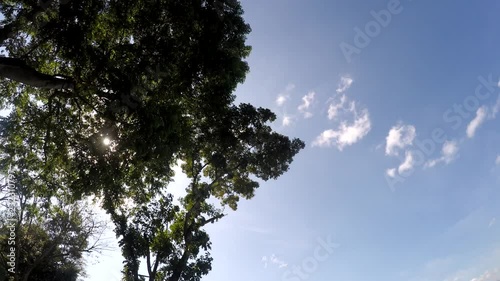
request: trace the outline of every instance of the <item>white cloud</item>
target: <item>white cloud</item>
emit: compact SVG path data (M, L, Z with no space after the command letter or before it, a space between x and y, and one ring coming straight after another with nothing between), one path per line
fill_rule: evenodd
M264 268L267 268L268 262L267 264L268 260L267 256L263 256L261 260L264 264Z
M314 101L315 96L315 92L310 92L302 98L302 103L303 104L299 105L298 109L304 116L304 118L308 118L312 117L313 114L307 110L311 107L311 106Z
M337 93L343 93L349 89L354 81L353 79L347 76L342 76L341 79L337 89L336 90Z
M430 160L425 164L425 168L433 167L437 164L443 162L446 164L450 163L455 159L457 154L459 150L458 143L455 141L446 141L443 145L441 153L441 157L436 159Z
M438 158L436 159L430 160L427 162L426 163L424 167L427 168L431 168L438 164L440 161L441 163L440 159L442 158Z
M396 170L397 172L396 168L394 168L386 170L387 177L388 176L392 178L395 178L396 176Z
M413 169L415 163L414 160L413 155L411 151L407 151L406 154L405 159L402 164L398 167L398 171L400 175L401 174L405 172L410 171Z
M357 116L352 124L349 124L345 121L340 124L338 130L332 130L332 129L324 131L321 135L316 138L312 145L322 147L329 147L333 145L337 147L341 152L345 146L349 146L359 141L368 134L371 129L371 122L369 118L369 114L367 110L364 110L361 115L362 116Z
M345 110L344 105L346 104L347 98L345 95L342 95L337 103L333 103L333 102L329 105L328 114L328 119L332 120L336 118L339 114L341 110Z
M442 151L445 163L448 164L453 160L458 151L458 143L455 141L446 141L443 146Z
M334 139L338 138L338 134L340 134L336 131L331 129L327 130L325 130L321 135L317 137L315 141L313 142L312 146L327 147L331 146Z
M346 76L342 76L337 89L336 90L337 94L335 97L328 99L327 103L332 101L329 106L328 113L328 119L332 120L338 117L338 116L341 111L354 112L354 102L348 103L348 99L344 93L350 88L353 83L353 79Z
M288 115L284 115L282 122L282 125L286 127L292 125L293 121L293 117Z
M329 129L324 131L313 141L312 146L327 147L334 146L341 151L347 146L355 144L367 135L371 129L371 122L369 116L368 110L364 109L358 113L355 101L348 101L348 99L344 93L350 88L354 81L353 79L347 76L342 76L336 89L337 95L328 99L326 103L329 103L328 114L328 120L334 120L338 119L341 113L349 113L349 116L353 116L348 120L344 119L339 121L338 129Z
M275 102L277 105L278 106L283 106L290 97L289 93L296 88L294 84L288 84L285 89L285 92L278 95L278 96L275 101Z
M500 155L498 155L495 162L497 164L495 165L500 165Z
M471 279L471 281L496 281L500 279L500 271L497 267L497 269L491 270L486 271L485 273L480 276L476 278Z
M500 108L500 94L499 96L496 103L493 107L491 111L491 113L489 117L489 119L493 119L496 118L496 114L499 112Z
M478 128L487 120L491 120L495 119L497 115L500 110L500 94L495 104L490 106L483 106L479 108L476 112L476 116L475 117L468 125L466 131L467 135L469 138L473 138Z
M278 268L283 268L288 266L288 264L276 257L275 254L270 255L272 256L266 257L268 256L263 256L261 260L264 264L264 267L267 268L268 264L268 263L273 264L278 266Z
M398 155L398 150L403 149L408 146L411 146L416 136L416 130L414 126L410 125L399 125L392 127L388 134L386 138L386 155Z
M285 105L284 104L287 100L289 97L288 95L284 95L282 94L278 96L276 100L276 104L279 106Z
M302 98L303 103L297 108L301 111L309 109L309 108L314 100L315 94L314 92L310 92Z
M487 115L487 109L484 105L478 109L476 113L476 117L471 121L467 127L466 133L469 138L473 138L477 129L479 128L486 119Z

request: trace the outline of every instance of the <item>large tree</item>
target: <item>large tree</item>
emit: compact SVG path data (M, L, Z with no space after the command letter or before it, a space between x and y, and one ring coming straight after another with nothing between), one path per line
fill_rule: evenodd
M244 79L249 67L245 60L251 49L244 43L251 28L243 21L241 4L233 0L128 0L44 1L2 1L0 11L4 16L0 30L0 42L9 55L0 59L0 76L5 78L0 85L0 106L13 108L10 115L0 120L0 168L27 166L28 172L43 183L38 191L45 196L65 197L75 201L91 194L102 198L103 206L115 223L125 260L125 275L128 280L141 280L138 271L140 259L147 259L149 280L197 280L210 269L209 242L203 226L222 217L224 213L206 201L211 197L218 198L222 204L235 209L240 197L251 198L258 185L257 179L275 179L287 170L293 158L304 146L304 142L275 133L268 123L274 121L275 115L267 109L256 108L248 104L234 105L234 90ZM168 185L173 175L172 166L183 160L183 171L192 180L181 206L175 206L170 199Z
M23 60L24 64L44 75L63 76L74 82L74 90L64 89L45 90L25 84L4 82L0 94L1 101L18 109L15 119L30 119L35 131L18 128L43 140L43 154L49 162L60 161L72 164L79 178L69 180L72 189L81 193L90 193L101 189L125 171L134 171L134 177L165 178L174 155L191 133L188 123L196 115L211 119L234 101L233 91L238 83L242 82L248 69L245 59L251 49L245 45L245 36L251 30L241 17L242 10L238 2L226 1L91 0L87 1L47 1L43 8L36 4L40 1L7 1L0 5L0 10L5 16L3 30L10 26L9 38L2 42L9 54L8 60ZM101 144L104 138L110 139L111 145L106 147Z

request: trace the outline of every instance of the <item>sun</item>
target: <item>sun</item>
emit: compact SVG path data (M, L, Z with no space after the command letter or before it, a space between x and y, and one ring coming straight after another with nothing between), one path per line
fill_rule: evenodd
M111 144L111 140L110 139L106 137L106 138L103 139L103 143L104 145L109 146Z

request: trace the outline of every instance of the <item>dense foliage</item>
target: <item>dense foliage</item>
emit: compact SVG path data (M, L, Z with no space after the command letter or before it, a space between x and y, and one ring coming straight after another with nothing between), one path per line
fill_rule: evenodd
M251 49L244 43L251 28L242 19L243 10L236 0L133 0L39 1L2 1L0 11L5 17L1 22L0 42L7 51L8 57L0 58L0 76L5 77L0 85L0 106L12 108L9 116L0 120L0 167L5 174L9 166L26 173L37 181L22 184L31 185L43 198L63 198L70 201L79 200L94 195L102 199L102 206L114 221L125 261L124 276L126 280L140 280L139 267L141 260L147 263L149 280L198 280L211 269L210 241L202 227L223 217L223 211L206 201L211 197L219 199L222 205L235 209L240 198L250 199L259 185L258 180L276 179L288 170L293 158L304 146L304 142L276 133L268 124L277 118L270 110L246 104L235 105L233 91L244 79L249 69L245 60ZM174 204L168 188L173 175L172 167L178 162L191 181L180 207Z

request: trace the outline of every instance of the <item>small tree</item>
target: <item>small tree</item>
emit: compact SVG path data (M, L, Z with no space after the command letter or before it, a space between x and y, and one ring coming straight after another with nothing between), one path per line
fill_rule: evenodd
M52 280L57 281L76 280L78 276L84 276L83 263L83 254L103 249L103 245L99 242L99 238L105 228L104 223L98 220L87 204L77 202L69 204L54 198L45 198L38 196L32 188L23 186L22 172L12 172L13 176L9 187L15 187L14 191L10 190L9 196L16 196L15 217L10 217L13 212L6 212L6 208L14 208L10 202L1 206L3 216L0 216L0 250L1 271L7 273L16 280L38 280L42 281ZM7 254L11 248L15 248L15 272L9 271ZM14 228L16 235L14 242L7 239Z

